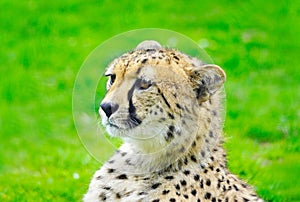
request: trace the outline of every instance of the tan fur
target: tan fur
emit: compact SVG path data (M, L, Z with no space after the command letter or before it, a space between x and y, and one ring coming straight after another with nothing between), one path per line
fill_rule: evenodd
M223 111L222 102L224 97L222 87L226 77L224 71L216 65L206 65L199 60L186 55L176 50L163 48L157 42L147 41L142 43L133 51L125 54L113 61L108 68L106 74L115 76L114 82L107 85L108 91L102 103L113 103L118 105L117 110L112 113L110 117L100 109L102 120L110 135L123 138L124 143L114 155L95 174L92 180L87 193L84 198L84 202L107 201L146 201L261 201L250 186L240 180L226 169L226 156L222 146ZM130 116L136 116L135 121L129 120Z

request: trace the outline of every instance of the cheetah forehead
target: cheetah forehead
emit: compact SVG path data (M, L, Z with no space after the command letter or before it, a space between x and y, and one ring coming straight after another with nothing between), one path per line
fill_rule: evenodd
M123 75L129 72L137 72L144 66L158 66L162 68L175 68L176 72L184 74L184 71L189 71L195 67L198 67L204 65L204 63L198 59L189 56L175 49L165 48L161 46L158 42L149 40L148 41L144 41L139 44L134 50L124 54L117 58L109 65L107 70L107 74L121 74Z

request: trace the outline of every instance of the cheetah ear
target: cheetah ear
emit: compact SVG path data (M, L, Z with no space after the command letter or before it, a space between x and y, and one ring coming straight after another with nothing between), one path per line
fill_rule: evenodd
M217 90L221 88L224 83L226 79L226 75L225 73L219 66L211 64L206 64L208 65L201 66L197 68L192 70L189 76L192 83L193 88L196 93L196 96L199 102L203 102L209 99Z

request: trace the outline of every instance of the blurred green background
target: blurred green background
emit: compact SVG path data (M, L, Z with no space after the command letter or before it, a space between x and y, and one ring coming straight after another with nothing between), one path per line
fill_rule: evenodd
M229 166L232 171L253 185L261 197L268 201L300 201L300 140L299 136L300 126L300 72L299 68L300 42L300 2L291 0L274 2L254 0L246 1L127 1L81 1L77 0L53 1L17 1L1 0L0 5L0 130L0 201L80 201L87 189L90 179L101 164L89 156L77 136L72 117L72 90L75 77L81 65L89 53L105 40L115 35L132 29L154 27L174 30L190 37L206 50L216 63L224 68L227 73L226 91L227 95L227 112L225 126L226 146L229 157Z

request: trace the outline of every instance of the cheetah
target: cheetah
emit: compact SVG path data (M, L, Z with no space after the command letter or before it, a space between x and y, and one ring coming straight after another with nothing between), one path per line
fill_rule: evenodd
M133 51L124 54L116 59L109 65L105 74L109 78L107 84L107 93L100 105L99 110L103 123L109 135L122 138L124 143L115 153L93 176L88 191L82 199L86 202L106 201L141 202L209 201L213 202L254 201L264 201L258 197L253 188L228 171L226 164L226 154L222 146L223 142L222 134L223 126L223 106L224 94L223 85L226 79L225 73L219 66L212 64L206 64L200 60L187 55L177 50L162 47L157 41L142 41Z

